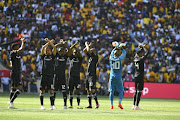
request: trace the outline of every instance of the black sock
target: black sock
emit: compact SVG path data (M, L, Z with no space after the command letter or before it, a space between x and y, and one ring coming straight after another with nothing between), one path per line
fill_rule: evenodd
M135 105L136 101L137 91L137 89L134 94L133 101L133 105Z
M140 101L142 91L138 91L137 95L137 99L136 106L138 106Z
M42 107L43 105L43 101L44 95L42 94L40 94L40 100Z
M70 106L72 106L73 102L73 96L71 94L69 99L70 101Z
M77 105L80 105L80 95L77 95Z
M64 104L64 106L67 106L67 96L66 92L63 92Z
M92 104L92 96L90 95L88 95L89 106L93 105Z
M94 97L94 101L95 99L96 104L98 104L97 96L95 92L93 95Z
M20 90L16 90L16 91L13 95L10 101L11 102L13 102L17 97L20 93L21 91Z
M54 98L53 94L50 94L50 101L52 107L54 104Z
M56 92L54 92L53 97L53 104L54 106L56 96Z
M15 92L14 90L11 90L10 95L10 100L11 100Z

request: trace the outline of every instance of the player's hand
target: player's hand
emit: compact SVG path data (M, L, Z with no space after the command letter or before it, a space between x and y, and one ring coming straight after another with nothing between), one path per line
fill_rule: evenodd
M89 45L89 42L87 41L86 40L85 45Z
M91 42L90 41L89 46L92 46L93 44L93 42Z
M44 41L49 42L49 39L47 38L45 38Z

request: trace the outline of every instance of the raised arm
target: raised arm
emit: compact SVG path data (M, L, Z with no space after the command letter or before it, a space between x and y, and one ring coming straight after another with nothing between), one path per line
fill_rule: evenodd
M56 55L57 51L56 47L53 43L56 41L52 40L48 43L53 47L53 50L52 50L54 57Z
M148 50L144 47L143 46L144 53L145 51L143 58L144 59L146 59L148 55Z
M25 48L26 44L25 45L26 39L24 38L19 39L23 42L21 42L21 46L17 51L17 53L19 53Z
M91 41L90 45L88 42L85 42L85 46L86 46L83 50L83 51L86 55L88 51L91 55L92 50L91 52L90 50L90 48L93 44Z
M110 60L116 61L121 60L123 60L124 59L126 55L126 52L123 48L122 52L122 56L121 54L119 57L114 57L114 53L115 49L113 49L111 53Z
M64 46L69 50L65 53L67 53L67 56L71 56L72 54L72 48L71 50L67 43L67 41L64 41Z
M74 47L75 48L76 45L79 44L79 41L78 41L70 47L71 51Z
M58 47L63 45L63 39L61 39L59 44L58 42L55 46L57 49Z
M42 47L40 55L44 55L45 54L45 50L49 44L48 38L45 38L44 41L48 42L44 45Z

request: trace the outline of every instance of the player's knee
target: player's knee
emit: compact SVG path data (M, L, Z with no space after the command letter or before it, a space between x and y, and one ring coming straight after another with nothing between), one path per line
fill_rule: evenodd
M10 92L13 93L16 91L16 88L12 88Z
M21 92L23 90L22 85L18 86L17 89L19 89Z
M48 91L50 92L48 93L53 94L53 90L52 89Z
M40 90L40 94L44 94L45 92L45 90Z
M80 95L80 90L76 90L76 95Z
M97 97L97 94L95 92L91 95L94 97Z

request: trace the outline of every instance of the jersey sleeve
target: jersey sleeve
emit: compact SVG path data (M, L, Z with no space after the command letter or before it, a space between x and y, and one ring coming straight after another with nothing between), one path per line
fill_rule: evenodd
M126 50L123 49L122 51L122 55L118 58L122 60L125 58L126 54Z
M111 52L110 56L110 60L114 57L115 47Z
M126 52L123 48L122 53L123 54L118 57L114 57L114 52L112 56L110 56L110 60L115 61L119 61L124 59L126 55Z

